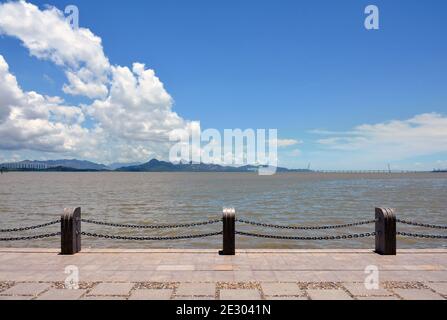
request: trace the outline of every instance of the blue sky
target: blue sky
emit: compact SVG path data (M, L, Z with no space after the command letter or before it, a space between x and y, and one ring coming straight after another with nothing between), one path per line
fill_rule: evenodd
M102 40L103 51L112 65L130 66L135 62L141 62L154 71L173 100L173 109L181 118L200 122L202 128L277 128L280 139L295 139L299 143L280 149L280 165L291 167L306 167L309 162L314 168L331 169L359 168L384 169L389 162L396 169L430 169L447 165L447 133L441 131L447 117L447 25L445 18L447 2L441 1L192 1L31 1L43 11L47 2L62 10L69 4L75 4L80 10L80 27L87 28ZM7 34L0 38L0 52L23 91L35 91L43 95L57 96L74 105L91 103L92 99L65 93L60 89L67 80L63 69L50 60L34 56L18 37ZM10 147L0 150L5 160L13 155L33 157L61 157L58 153ZM366 30L363 23L366 16L363 11L368 4L376 4L380 11L380 30ZM399 134L382 137L380 132L384 125L385 131L398 130ZM96 119L87 119L81 126L90 128L96 124ZM358 129L363 125L371 125L366 129ZM434 144L433 148L427 148L426 144ZM426 132L435 127L437 132Z

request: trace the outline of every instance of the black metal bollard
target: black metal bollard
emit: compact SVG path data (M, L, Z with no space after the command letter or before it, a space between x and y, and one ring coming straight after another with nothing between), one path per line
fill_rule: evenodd
M219 251L219 255L235 255L235 208L224 208L223 211L223 250Z
M63 209L65 210L61 217L61 255L72 255L81 251L81 208L79 207L74 209L70 208Z
M382 255L396 255L396 218L395 214L394 209L386 208L375 208L375 216L376 220L375 225L375 252Z

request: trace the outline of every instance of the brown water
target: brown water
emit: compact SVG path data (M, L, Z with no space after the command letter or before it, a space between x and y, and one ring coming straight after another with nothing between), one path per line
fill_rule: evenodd
M111 222L135 224L164 223L185 223L220 218L223 206L235 207L237 217L267 223L304 225L337 224L374 218L374 207L379 206L396 208L399 218L434 224L447 224L447 174L441 173L399 174L314 174L296 173L261 176L251 173L7 173L0 176L0 229L37 224L57 219L65 207L82 206L82 217ZM246 248L373 248L374 238L330 241L287 241L237 236L237 247ZM83 237L83 247L114 248L165 248L169 247L194 248L220 248L222 240L221 235L209 238L169 241L131 241L111 240ZM189 234L220 231L221 224L184 229L154 230L133 230L92 225L83 223L83 231L107 234L146 236L156 235L160 236ZM237 224L238 230L271 234L313 236L374 231L374 225L335 230L309 231L293 231L263 228ZM398 248L408 248L447 247L445 240L399 239ZM1 242L0 246L25 247L58 247L60 242L58 238L28 241ZM55 225L45 229L17 233L0 233L0 237L26 235L58 230L59 226ZM417 229L399 224L397 230L436 234L446 234L445 230Z

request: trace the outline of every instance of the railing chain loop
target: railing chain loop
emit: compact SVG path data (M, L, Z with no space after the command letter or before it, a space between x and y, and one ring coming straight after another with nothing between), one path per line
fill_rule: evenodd
M264 227L274 228L281 229L305 230L313 230L332 229L349 227L354 226L364 225L368 224L375 223L376 220L371 220L355 222L347 224L334 225L312 226L296 226L284 225L280 225L261 223L240 219L236 219L237 222Z
M144 225L124 224L112 223L93 220L87 219L81 219L81 222L93 224L100 225L115 227L131 228L144 229L159 229L178 228L191 227L218 223L222 221L221 219L211 220L203 222L199 222L186 224L182 224L160 225Z
M31 240L37 239L48 238L58 236L62 233L59 232L55 232L55 233L42 234L30 236L15 237L1 238L0 237L0 241L12 241Z
M81 235L99 238L111 239L120 240L143 241L154 241L173 240L188 239L208 237L214 236L222 234L222 231L218 232L201 234L188 235L178 236L165 236L149 237L127 236L108 235L93 233L85 232L81 232Z
M411 221L399 219L396 219L396 223L397 222L404 224L416 226L429 228L438 229L447 229L447 225L440 225L428 224Z
M6 229L0 229L0 232L14 232L31 230L41 228L59 223L60 223L60 219L53 221L47 223L36 225L31 226L14 228Z
M438 235L426 234L422 234L403 232L397 232L396 234L401 236L417 238L436 239L447 239L447 235Z
M362 233L358 234L347 234L332 236L318 236L314 237L292 236L284 236L264 234L252 233L237 231L236 230L236 234L244 236L264 238L278 239L287 240L339 240L343 239L362 238L366 237L375 236L375 232Z

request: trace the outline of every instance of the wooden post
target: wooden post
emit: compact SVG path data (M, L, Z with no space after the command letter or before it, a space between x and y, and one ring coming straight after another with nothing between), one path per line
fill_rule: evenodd
M61 255L71 255L77 253L81 251L81 208L79 207L74 209L70 208L63 209L65 210L61 217Z
M235 208L224 208L223 211L223 250L219 251L219 255L235 255Z
M375 208L375 216L376 220L375 225L375 252L382 255L396 255L396 218L395 214L394 209L386 208Z

